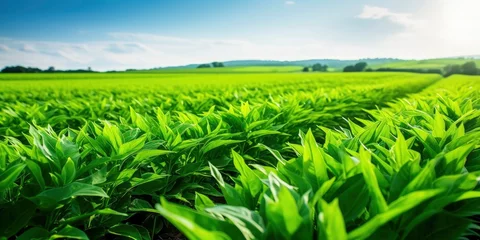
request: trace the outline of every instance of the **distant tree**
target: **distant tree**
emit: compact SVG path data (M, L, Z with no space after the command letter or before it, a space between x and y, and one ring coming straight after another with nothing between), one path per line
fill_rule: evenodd
M368 68L364 71L367 72L373 72L373 69L372 68Z
M198 68L211 68L211 65L209 64L201 64L196 67Z
M315 72L326 72L328 68L328 66L327 65L323 65L319 63L317 63L312 66L312 71Z
M212 62L212 64L211 65L215 68L224 67L224 64L221 62Z
M309 67L304 67L302 71L305 72L309 72Z
M89 68L88 66L87 71L91 72L92 70L90 66Z
M464 63L461 67L462 71L463 74L470 75L476 75L478 71L476 67L476 63L472 61Z
M363 72L367 66L368 64L365 62L360 62L354 65L354 67L356 72Z
M11 67L6 67L0 72L5 73L35 73L42 72L42 70L38 68L34 68L30 67L27 68L22 66L9 66Z
M343 72L355 72L356 70L356 68L354 66L350 65L348 66L346 66L343 70Z
M317 63L312 66L312 71L314 72L318 72L322 71L323 68L322 64Z
M45 72L55 72L55 68L52 66L48 68Z
M456 64L451 64L453 65L447 65L444 69L444 75L448 77L449 76L456 74L462 74L462 67L460 65Z
M23 67L19 66L6 66L8 67L4 67L1 71L3 73L21 73L26 71L27 70Z

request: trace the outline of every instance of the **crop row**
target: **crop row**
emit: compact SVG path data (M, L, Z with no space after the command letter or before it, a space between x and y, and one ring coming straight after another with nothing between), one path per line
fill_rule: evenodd
M158 79L146 74L137 74L131 77L144 76L137 80L129 78L115 80L109 79L122 74L106 75L110 78L96 80L84 79L67 81L62 79L49 79L50 74L42 75L47 80L0 81L0 135L20 137L27 131L32 123L42 126L50 125L57 131L67 128L76 129L81 128L87 121L108 120L118 124L129 117L130 108L141 114L156 115L156 111L171 112L177 119L177 112L198 115L209 111L214 106L216 111L226 112L231 108L240 108L242 104L248 102L251 107L263 105L267 112L262 112L260 118L265 119L278 118L275 122L291 124L283 128L296 135L299 129L306 130L317 125L332 126L345 122L341 119L366 115L362 110L383 106L388 102L412 92L416 92L438 80L440 76L434 75L393 74L381 74L373 76L358 74L325 74L321 75L282 74L269 76L257 75L210 76L178 75L167 81L168 74L164 74Z

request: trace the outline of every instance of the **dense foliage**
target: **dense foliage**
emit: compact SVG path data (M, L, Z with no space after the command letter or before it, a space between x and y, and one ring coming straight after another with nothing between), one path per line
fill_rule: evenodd
M450 76L455 74L474 75L480 75L480 69L476 67L476 62L473 61L469 61L461 65L456 64L450 65L448 65L443 69L446 76Z
M21 77L3 75L0 83L0 133L3 137L0 146L0 235L17 239L48 238L98 239L104 236L135 239L179 238L178 230L190 239L415 239L451 239L477 235L478 226L476 220L480 193L477 189L480 165L479 79L474 77L454 77L441 80L439 75L376 73L346 74L214 74L144 74L25 75Z
M343 70L343 72L361 72L365 71L368 65L366 62L359 62L354 65L350 65L346 66Z

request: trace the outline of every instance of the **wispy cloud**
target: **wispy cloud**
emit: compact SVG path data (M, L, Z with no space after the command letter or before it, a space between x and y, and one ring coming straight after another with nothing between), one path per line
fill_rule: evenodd
M120 54L129 54L139 52L144 52L150 50L145 45L137 43L111 43L113 44L109 44L104 50L108 51L109 52Z
M285 4L288 5L293 5L297 3L294 1L285 1Z
M5 46L7 45L0 44L0 52L6 52L10 50L9 47Z
M410 13L399 13L393 12L387 8L365 5L361 14L356 17L363 19L371 19L375 20L386 19L396 24L407 27L415 27L419 25L421 21L414 19Z
M17 49L20 51L29 53L33 53L37 52L37 51L34 46L33 46L29 44L23 44L22 46Z
M244 40L232 39L215 39L193 38L183 38L167 36L153 34L143 33L114 32L107 34L117 40L124 41L129 41L151 43L170 45L183 45L181 46L190 45L233 45L237 46L250 44L250 42Z

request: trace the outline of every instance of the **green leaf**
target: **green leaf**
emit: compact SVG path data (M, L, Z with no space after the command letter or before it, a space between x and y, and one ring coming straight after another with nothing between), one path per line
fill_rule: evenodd
M64 184L68 184L75 180L76 173L76 169L75 164L71 158L68 158L65 164L62 169L61 174Z
M142 237L142 240L151 240L149 231L144 227L139 225L133 225L135 226Z
M139 163L145 160L150 158L164 155L172 153L176 153L173 151L164 150L160 150L154 149L155 150L149 149L147 149L140 151L135 157L133 161L130 165L131 166L132 166L136 163Z
M269 135L287 135L287 134L277 131L271 130L261 129L263 130L259 130L248 133L247 138L249 139L253 139Z
M368 189L363 178L362 174L358 174L354 176L347 179L345 183L339 188L334 192L327 195L328 199L332 199L336 198L338 200L336 204L340 208L343 215L343 219L347 222L352 221L359 217L365 210L370 198Z
M6 170L0 173L0 193L8 189L15 181L22 172L26 165L21 163L20 163L8 167Z
M324 182L328 181L329 178L327 172L327 166L320 150L316 143L315 139L311 130L309 130L306 135L304 141L304 150L303 157L304 173L306 178L309 179L313 187L313 191L317 191Z
M87 240L89 239L85 232L84 232L77 228L67 225L61 230L57 233L51 236L50 239L72 239Z
M348 239L344 221L337 199L336 199L329 204L323 200L320 200L319 205L319 212L317 224L319 229L318 240L344 240Z
M308 199L308 193L302 197L297 194L287 185L275 176L271 174L269 177L269 184L270 194L264 195L261 211L263 215L270 233L267 237L267 239L273 238L294 239L305 239L310 238L313 234L313 222L311 210L307 203Z
M241 193L243 189L242 187L234 188L231 186L225 183L221 174L217 168L212 164L209 161L210 170L211 174L217 181L220 186L223 195L228 205L241 206L247 207L249 205L245 203L245 198Z
M136 227L134 226L129 225L125 224L120 224L113 226L110 228L108 230L109 233L127 238L135 240L139 240L143 239L142 236Z
M250 201L248 208L252 210L255 209L258 200L263 189L263 184L257 175L246 165L244 160L242 156L241 156L232 149L232 154L234 165L238 172L241 173L239 177L242 183L243 188L249 193L249 197Z
M202 211L206 208L214 207L215 205L213 201L211 200L206 196L202 194L197 192L195 195L195 208L200 211Z
M119 153L120 146L122 146L123 142L122 134L117 126L105 121L105 124L103 130L103 136L105 136L108 140L117 153L118 151Z
M286 161L282 156L279 151L271 148L263 144L260 143L256 145L261 148L265 148L267 150L274 156L277 161L283 164L287 163L286 162Z
M395 201L388 207L388 211L378 214L366 222L366 223L352 231L348 234L348 238L357 240L362 239L367 239L371 235L378 229L385 224L411 209L417 206L423 202L427 200L432 198L442 192L441 190L422 190L424 191L419 191L408 194L399 198Z
M219 171L214 165L209 162L210 171L212 176L214 177L221 187L224 187L225 185L225 183L221 174Z
M146 137L144 134L144 136L126 143L121 144L120 148L119 146L119 151L118 153L119 155L128 154L135 152L141 149L142 149L145 144Z
M435 171L435 169L436 161L433 160L427 163L427 164L413 180L411 180L401 193L400 196L404 196L409 193L420 190L428 189L432 186L436 176Z
M448 152L444 155L445 161L443 165L437 167L440 176L441 175L446 175L457 174L461 173L465 165L466 159L468 155L475 147L476 143L473 143L462 146L461 146L453 150Z
M41 168L40 167L35 161L31 160L26 160L25 162L28 168L31 172L39 184L42 190L46 189L45 188L45 181L43 177Z
M108 198L108 195L104 192L102 188L88 184L75 182L70 184L69 184L62 187L46 190L40 193L31 199L33 201L38 205L43 208L50 208L55 206L58 202L75 197L80 196L86 196L103 197Z
M237 240L244 239L242 234L235 225L225 221L217 219L205 213L197 212L189 208L167 202L165 199L161 199L161 205L157 203L156 208L157 212L163 216L185 235L188 239L193 240L213 239L226 240Z
M204 154L214 149L224 146L226 146L238 143L245 142L242 140L215 140L206 144L206 145L201 148L201 152Z
M249 209L243 207L233 206L220 205L205 209L205 211L217 216L221 216L229 220L239 229L245 239L262 239L264 235L265 231L265 227L262 219L258 212L249 210Z
M433 129L432 134L433 136L441 139L445 137L445 132L446 134L445 127L445 122L443 118L442 113L441 115L437 109L435 112L433 126L432 124Z
M131 203L131 205L130 210L134 211L138 211L144 209L149 209L153 208L149 202L141 199L134 199Z
M111 215L127 217L128 215L124 213L119 212L109 208L105 208L103 209L99 209L92 212L87 213L77 216L65 219L63 222L66 223L70 224L84 219L95 215Z
M394 146L393 147L394 157L397 168L398 169L400 169L405 163L411 159L410 154L408 150L408 146L406 141L403 135L399 129L397 129L397 139Z
M371 163L371 156L369 152L361 148L360 151L360 166L362 170L363 176L370 193L372 200L373 209L372 214L373 215L379 214L387 211L388 207L380 188L373 168L375 168Z
M132 185L131 188L133 188L141 185L144 184L169 177L171 175L164 174L158 175L160 174L150 173L146 173L142 175L141 178L132 178L130 181Z

